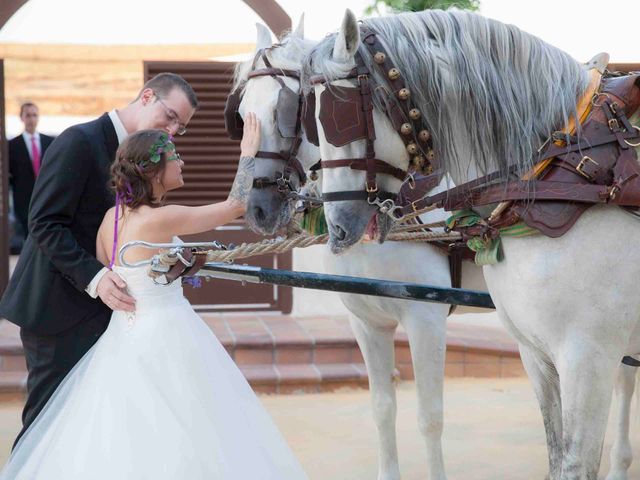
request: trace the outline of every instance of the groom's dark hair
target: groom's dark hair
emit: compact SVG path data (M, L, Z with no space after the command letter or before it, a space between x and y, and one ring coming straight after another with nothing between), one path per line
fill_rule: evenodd
M145 83L134 101L140 99L143 90L148 89L152 89L157 96L163 99L167 97L173 89L178 89L184 93L188 100L191 106L196 110L199 106L197 97L192 87L184 78L177 74L168 72L164 72L156 75Z

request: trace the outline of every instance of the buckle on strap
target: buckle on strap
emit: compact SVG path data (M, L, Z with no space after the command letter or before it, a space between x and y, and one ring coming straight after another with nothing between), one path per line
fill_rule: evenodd
M574 169L582 176L591 181L595 178L594 177L586 172L584 170L585 165L590 162L596 166L600 165L594 160L590 157L585 155Z
M371 188L368 182L365 184L366 192L369 193L369 194L378 192L378 188L377 183L374 182L372 187Z

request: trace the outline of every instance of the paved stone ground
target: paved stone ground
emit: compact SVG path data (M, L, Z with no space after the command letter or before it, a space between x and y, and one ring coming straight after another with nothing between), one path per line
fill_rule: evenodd
M542 480L546 474L546 452L542 423L532 391L526 379L479 379L459 378L446 380L444 451L449 480ZM293 395L268 395L261 398L312 479L325 479L374 480L377 475L377 451L375 428L372 421L369 395L366 390L346 390L332 393ZM413 382L404 382L398 386L398 431L401 468L404 480L426 479L426 465L423 441L415 427L416 405ZM0 461L5 462L13 437L19 428L21 403L0 404ZM607 472L610 438L605 442L602 476ZM640 478L640 460L631 467L630 478ZM634 446L640 446L638 425L632 425Z

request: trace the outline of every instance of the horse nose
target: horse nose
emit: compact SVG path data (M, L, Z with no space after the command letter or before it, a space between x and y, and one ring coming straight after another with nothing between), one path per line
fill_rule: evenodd
M341 241L345 239L347 234L345 230L339 225L333 225L333 232L336 239Z
M264 210L259 205L255 205L252 210L252 214L254 218L257 222L262 222L265 220L266 216Z

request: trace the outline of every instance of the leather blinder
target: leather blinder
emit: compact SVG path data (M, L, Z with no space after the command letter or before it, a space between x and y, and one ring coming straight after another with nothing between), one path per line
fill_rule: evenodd
M320 98L320 107L319 119L322 125L327 141L336 147L341 147L358 140L367 138L367 134L365 113L362 108L361 94L358 88L336 86L332 86L322 92Z
M279 133L284 138L295 138L297 135L297 124L299 113L299 95L288 87L285 86L279 90L275 114L276 122Z
M238 87L237 89L228 95L225 106L224 112L225 128L229 137L233 140L241 140L242 138L244 124L238 110L241 102L241 94L242 88Z
M308 141L316 146L319 146L319 140L315 115L316 101L315 91L312 90L305 96L303 105L302 118L302 125Z

